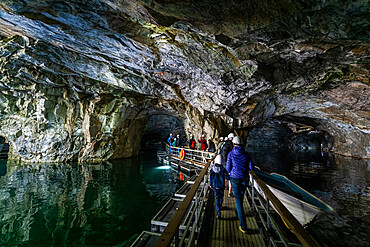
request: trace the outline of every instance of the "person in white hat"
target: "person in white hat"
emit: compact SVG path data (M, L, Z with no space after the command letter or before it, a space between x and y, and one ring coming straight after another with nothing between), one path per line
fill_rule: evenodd
M171 133L167 141L168 142L170 146L172 146L174 138L173 137Z
M213 162L214 164L211 169L210 176L210 182L211 188L214 191L216 208L217 218L220 219L221 217L221 210L223 202L223 200L225 185L224 180L225 182L225 176L227 175L227 171L226 170L223 166L221 162L221 155L217 155Z
M205 139L205 135L203 133L200 140L197 141L201 144L201 151L206 151L207 149L207 145L208 147L207 142Z
M230 133L225 141L225 142L221 150L222 163L224 164L226 163L229 152L233 149L233 145L232 141L235 135L232 133ZM229 197L233 196L232 187L231 183L229 181L228 195ZM227 176L226 179L229 180L229 176Z
M216 148L214 142L213 142L211 137L209 137L208 140L208 150L206 151L214 153L216 152Z
M196 147L196 142L193 136L193 134L191 134L190 136L189 145L190 150L191 149L195 149Z
M222 147L224 143L223 137L220 137L220 140L217 146L217 153L220 154Z

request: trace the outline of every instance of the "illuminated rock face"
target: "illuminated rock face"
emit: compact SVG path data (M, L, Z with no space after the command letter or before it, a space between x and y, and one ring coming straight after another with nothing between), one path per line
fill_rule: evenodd
M195 1L104 1L3 1L0 5L0 134L9 140L11 147L10 157L29 162L94 161L133 156L138 154L142 132L151 116L164 114L183 119L185 131L196 135L223 136L233 129L241 134L268 119L282 117L288 121L310 126L331 135L335 152L347 155L370 158L369 112L370 100L368 60L369 52L367 12L365 1L348 1L339 5L334 1L274 1L274 7L267 1L259 1L252 12L248 1L227 1L218 4L214 1L201 4ZM209 11L205 11L205 6L213 6Z

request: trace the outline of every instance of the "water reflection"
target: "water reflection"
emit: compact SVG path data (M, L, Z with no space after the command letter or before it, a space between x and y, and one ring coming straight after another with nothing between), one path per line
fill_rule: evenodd
M4 164L0 164L0 246L110 246L114 245L128 246L135 237L144 229L149 229L151 219L163 205L166 199L172 195L180 183L175 172L171 169L165 170L156 169L155 157L142 156L138 158L121 160L99 164L13 164L8 162L4 174Z

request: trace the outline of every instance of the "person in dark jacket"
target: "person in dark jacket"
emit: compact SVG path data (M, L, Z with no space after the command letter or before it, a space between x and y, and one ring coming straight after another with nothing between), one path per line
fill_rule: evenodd
M232 141L234 137L234 134L232 133L230 133L225 141L224 145L222 146L220 154L221 154L222 159L222 163L225 164L227 160L228 154L233 148L234 147Z
M176 140L177 138L176 147L181 147L182 143L181 140L180 135L177 135Z
M220 154L221 152L222 147L224 143L223 137L220 137L219 140L219 142L217 146L217 153Z
M216 153L214 152L216 152L216 148L214 142L213 142L211 137L209 137L208 140L208 152ZM221 162L220 164L222 164Z
M241 145L242 143L239 136L233 137L234 148L228 155L226 166L226 170L230 173L230 180L234 193L236 205L237 212L240 223L239 230L244 233L246 233L248 229L247 230L246 219L245 214L243 208L243 200L245 191L248 184L249 178L249 173L250 167L253 167L251 159L249 155Z
M229 153L233 148L234 147L232 141L234 137L234 134L232 133L230 133L227 137L224 143L224 144L221 149L221 150L220 154L221 152L222 162L225 166L226 164L227 158ZM230 179L228 175L226 178L227 181L225 182L229 184L228 192L228 196L231 197L233 195L232 190L232 186L230 182L229 181Z
M190 135L189 146L190 149L195 149L196 147L196 142L192 134Z
M207 149L207 145L208 147L207 142L205 139L204 133L203 135L202 135L200 140L197 141L200 143L201 143L201 151L206 151Z
M225 183L224 183L227 172L226 170L221 163L221 155L217 155L214 161L214 164L211 169L210 176L210 181L211 189L213 189L215 197L215 201L217 217L219 220L221 217L221 209L223 201L224 191L225 187Z

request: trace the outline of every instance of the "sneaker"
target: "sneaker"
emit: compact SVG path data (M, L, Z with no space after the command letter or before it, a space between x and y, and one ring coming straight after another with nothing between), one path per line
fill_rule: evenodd
M217 215L217 219L221 219L221 215Z
M244 234L247 234L247 230L243 230L241 226L239 226L239 230Z
M228 196L229 197L234 197L234 194L233 193L229 193Z

